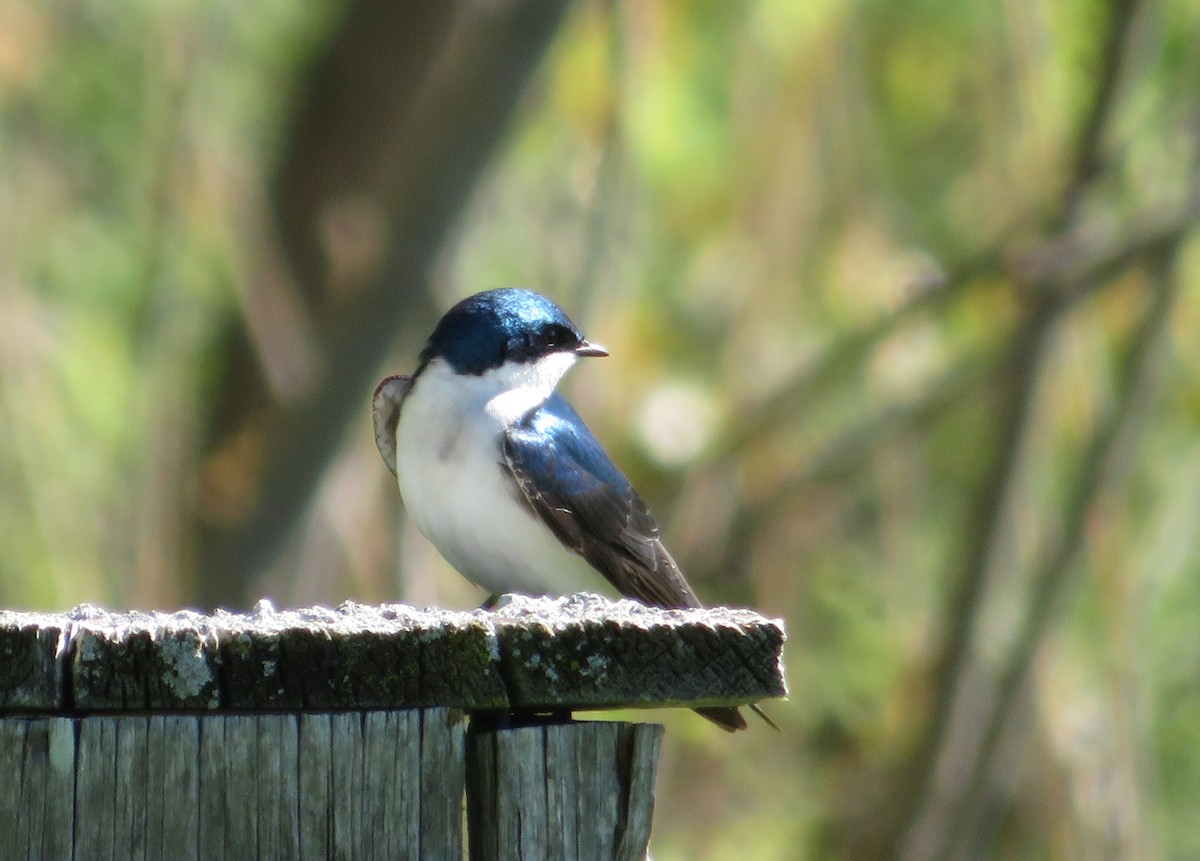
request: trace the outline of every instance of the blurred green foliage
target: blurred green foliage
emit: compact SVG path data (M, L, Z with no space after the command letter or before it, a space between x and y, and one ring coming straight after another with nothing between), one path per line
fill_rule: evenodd
M1200 854L1191 816L1200 779L1200 546L1200 247L1191 234L1199 206L1200 10L1195 3L674 2L574 5L492 165L446 246L432 285L443 305L475 290L520 283L554 296L613 357L578 369L567 384L581 411L659 513L669 544L705 597L749 603L788 620L791 702L766 706L785 730L720 737L686 715L673 717L656 814L655 858L1191 858ZM313 58L336 29L342 6L278 0L255 4L0 1L0 601L11 607L175 606L195 599L195 532L214 453L204 450L228 328L255 312L247 284L273 253L267 190ZM398 519L395 495L371 449L365 404L290 552L320 574L291 576L287 561L258 584L284 601L359 599L474 600ZM420 344L402 343L397 364L411 363Z

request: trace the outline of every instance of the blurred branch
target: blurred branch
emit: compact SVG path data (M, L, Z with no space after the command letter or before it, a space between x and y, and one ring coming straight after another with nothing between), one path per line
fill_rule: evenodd
M1200 217L1200 187L1195 188L1184 204L1168 214L1158 210L1138 218L1123 240L1110 236L1103 240L1083 231L1050 241L1012 266L1026 280L1022 293L1037 303L1014 345L1014 388L1000 411L1002 444L989 480L981 487L973 535L960 583L943 616L948 627L933 673L937 692L930 719L914 758L912 785L898 796L906 809L901 821L907 823L897 834L910 832L924 817L924 810L930 802L936 770L957 705L987 580L988 564L999 536L1009 490L1027 427L1029 399L1035 389L1040 351L1059 318L1084 299L1115 283L1114 276L1141 261L1158 258L1184 240Z
M605 23L607 28L607 85L611 91L604 119L604 134L595 173L579 273L573 286L572 305L579 307L597 296L596 285L600 280L604 266L612 259L613 223L619 212L618 204L625 185L627 147L624 112L627 104L627 78L629 71L628 48L623 17L625 5L614 0L608 0Z
M921 286L901 307L864 328L843 337L754 410L713 447L710 460L723 461L740 452L790 418L795 410L822 394L864 359L875 345L886 339L911 317L940 310L980 283L981 275L1002 274L1004 255L985 250L935 283ZM1075 220L1080 201L1101 168L1101 139L1113 111L1138 0L1114 0L1104 47L1104 57L1091 102L1079 130L1073 151L1076 156L1062 192L1058 211L1043 224L1043 236L1058 233ZM1025 281L1038 280L1027 275Z
M1101 230L1086 227L1054 237L1025 253L1015 257L1009 267L1012 275L1025 285L1023 292L1033 300L1066 292L1068 300L1075 302L1104 287L1109 279L1148 257L1158 256L1177 245L1195 229L1200 218L1200 181L1188 191L1181 202L1174 207L1154 206L1136 214L1118 228Z
M892 437L929 423L1001 372L1017 380L1038 354L1045 328L1098 291L1114 285L1113 277L1147 258L1159 255L1181 242L1200 220L1200 185L1181 206L1167 212L1159 208L1136 216L1127 230L1100 234L1087 228L1052 240L1012 260L1006 269L1035 310L1001 342L1006 347L987 346L966 357L955 360L952 367L923 388L917 397L890 405L848 430L841 431L797 472L785 475L764 495L747 503L731 528L724 563L727 568L746 550L754 535L789 500L816 484L842 477L861 465L870 451ZM878 337L897 326L896 316L918 313L923 300L916 299L897 312L833 346L796 387L807 386L811 395L825 386ZM973 607L976 590L970 587L972 577L964 577L964 592L951 604L960 611ZM1008 398L999 413L1024 422L1016 407L1029 394L1023 389L1017 403ZM1001 480L994 475L982 497L993 501ZM764 409L761 414L768 426L781 416L774 409ZM1011 464L1008 457L1000 457L994 468L1005 474ZM998 436L1011 440L1015 428L1004 425ZM985 557L973 558L966 568L974 573ZM969 618L953 612L949 617L969 626ZM988 519L997 513L989 508L976 516ZM958 644L968 629L950 638ZM948 301L949 295L942 291L937 301Z
M1110 277L1157 250L1173 244L1192 230L1200 216L1200 185L1174 208L1155 206L1135 215L1119 230L1084 227L1055 236L1026 251L981 254L937 284L917 292L900 307L859 330L842 337L727 432L709 454L708 463L727 462L789 420L796 410L815 400L866 359L874 347L893 334L906 321L921 314L937 312L981 284L985 275L1006 276L1019 284L1019 292L1031 301L1043 301L1048 293L1064 289L1074 290L1068 301L1075 304L1092 291L1102 289Z
M1109 14L1108 29L1104 43L1104 54L1089 108L1080 126L1073 151L1075 155L1073 168L1064 187L1059 210L1051 225L1059 228L1076 220L1079 205L1092 182L1100 174L1102 139L1114 109L1138 6L1138 0L1113 0Z
M1200 194L1195 187L1175 217L1165 219L1158 211L1135 228L1124 241L1111 236L1104 242L1078 228L1046 243L1014 264L1014 274L1028 286L1024 293L1036 303L1026 331L1032 350L1019 372L1002 417L1002 443L989 481L980 489L975 539L969 543L961 581L943 616L948 627L935 664L936 694L929 721L912 758L908 778L898 789L899 815L880 848L888 855L898 850L907 858L939 857L950 820L944 819L931 829L925 827L933 799L953 798L955 793L937 785L938 766L947 750L947 734L961 703L963 683L989 572L1028 424L1029 405L1036 388L1040 352L1060 315L1078 300L1110 282L1109 277L1140 258L1177 242L1195 222ZM1077 135L1074 166L1064 184L1059 211L1048 220L1045 233L1052 234L1076 220L1080 202L1098 175L1100 144L1112 114L1136 9L1136 0L1114 0L1103 45L1104 56L1092 100Z
M946 818L950 831L944 850L934 857L948 858L965 835L973 811L978 810L985 794L1006 724L1049 626L1064 603L1076 557L1084 543L1085 528L1094 503L1111 477L1121 442L1133 449L1132 429L1150 397L1156 351L1166 327L1178 285L1173 271L1177 245L1154 256L1152 260L1154 290L1150 305L1133 337L1120 373L1117 396L1108 416L1100 422L1075 477L1065 508L1061 534L1044 548L1041 565L1037 568L1023 620L999 679L996 697L977 748L967 754L970 770L964 792L955 797L955 807Z
M701 576L740 569L739 560L748 559L758 532L775 519L790 502L813 487L847 476L862 465L871 451L892 438L927 425L974 391L1007 364L1006 357L998 357L996 349L991 348L959 361L911 399L893 404L839 434L809 459L801 470L785 477L765 495L749 502L737 512L725 542L723 558L715 561L711 572L702 572Z
M1029 400L1036 386L1038 360L1045 340L1060 318L1092 295L1116 284L1115 276L1178 245L1200 222L1200 184L1174 209L1158 207L1138 214L1123 229L1100 231L1087 227L1048 240L1027 252L1011 254L1003 270L1033 310L998 346L985 346L958 360L913 398L890 405L838 434L795 472L781 474L777 483L762 495L743 504L728 525L722 553L690 562L699 580L741 571L757 536L796 498L816 485L847 476L868 460L866 455L886 441L931 423L994 379L1005 387L995 413L1001 417L997 438L1002 446L977 499L972 540L960 580L943 616L948 621L945 638L931 674L938 692L927 729L914 761L924 763L925 777L913 780L923 786L933 777L937 751L945 741L984 591L988 565L999 530L1010 480L1023 441ZM786 418L794 403L807 403L865 357L872 347L898 327L903 319L951 300L972 281L964 268L962 276L938 286L933 297L918 296L891 315L843 339L751 419L760 435ZM709 474L736 460L735 451L757 437L748 433L748 425L729 438L724 457L703 467ZM926 789L902 794L905 804L923 805ZM983 273L989 265L983 257L969 271Z
M914 758L914 769L909 786L897 796L904 807L900 835L909 832L908 823L920 823L933 795L938 762L948 736L971 657L970 647L977 626L990 563L999 542L1021 453L1025 449L1044 350L1061 310L1056 302L1041 305L1019 328L1011 342L1011 374L996 413L999 421L997 454L977 494L962 571L942 616L947 626L930 676L935 689L935 699Z
M270 564L288 536L352 421L366 422L367 399L379 365L399 334L415 343L436 314L426 281L437 252L488 158L502 138L511 113L563 14L565 0L516 0L413 6L381 0L356 0L312 69L276 185L275 206L279 236L316 338L320 369L307 389L281 404L266 387L254 349L239 330L227 349L205 470L233 475L250 488L249 511L232 513L220 500L210 502L198 554L200 601L205 605L246 600L251 575Z
M979 285L981 276L992 273L1001 275L1003 268L1000 255L982 255L957 267L954 272L936 282L918 287L902 305L868 325L839 339L759 405L754 407L714 445L709 455L709 463L730 460L790 419L794 412L832 388L841 378L863 362L874 347L893 334L903 323L921 314L937 312Z
M745 451L862 364L876 347L912 318L939 311L987 281L983 275L1006 275L1019 285L1019 293L1036 305L1044 305L1044 315L1035 314L1013 335L1013 355L998 365L1019 376L1045 334L1036 328L1051 325L1060 313L1149 252L1174 242L1191 228L1200 212L1200 187L1176 210L1141 213L1123 237L1085 227L1064 231L1077 217L1078 204L1099 172L1102 137L1112 114L1137 5L1136 0L1114 0L1105 41L1102 67L1074 146L1076 156L1063 189L1059 211L1043 221L1042 235L1054 237L1026 252L1004 251L1005 239L997 241L998 252L985 250L938 281L914 292L899 308L834 343L761 404L753 408L709 450L707 472L729 466ZM762 500L746 506L731 525L721 570L734 570L753 535L784 500L816 481L845 472L853 458L859 458L885 438L932 419L955 403L970 388L960 384L988 375L987 361L976 357L957 381L953 371L931 386L930 390L910 403L893 406L845 434L822 451L800 474L785 478ZM991 541L987 540L971 555L959 595L951 603L951 620L946 649L957 650L971 638L974 608L981 596L981 566L990 555ZM1001 476L1014 464L1015 450L1001 452L985 494L1001 489ZM1003 505L986 503L978 518L998 515ZM1047 295L1069 287L1074 291L1064 302ZM1016 424L1024 423L1025 416L1001 409ZM1008 404L1010 408L1025 402L1020 390ZM929 741L942 737L936 717ZM962 668L947 666L952 678ZM909 797L915 804L921 793Z
M747 509L752 518L768 518L772 512L809 486L843 477L860 465L870 452L887 439L923 426L935 420L965 397L976 391L993 375L1007 367L1009 357L999 356L994 346L980 350L974 355L958 361L935 380L925 385L921 394L909 400L891 405L857 425L838 434L834 440L818 452L801 471L775 487L764 498L753 501Z

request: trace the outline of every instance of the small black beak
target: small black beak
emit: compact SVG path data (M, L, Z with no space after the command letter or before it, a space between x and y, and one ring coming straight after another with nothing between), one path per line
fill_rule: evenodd
M594 344L584 340L575 349L575 354L582 357L605 357L609 355L608 349L598 344Z

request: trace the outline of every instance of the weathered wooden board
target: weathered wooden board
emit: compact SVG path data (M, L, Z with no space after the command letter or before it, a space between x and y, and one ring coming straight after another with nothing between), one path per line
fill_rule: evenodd
M116 802L115 793L117 763L119 756L117 741L119 718L102 717L81 721L78 730L78 749L75 770L75 793L76 799L75 818L72 824L73 844L76 854L100 861L116 861L124 854L116 843L118 836L114 822ZM9 718L5 722L20 720Z
M463 806L466 775L465 742L466 727L464 716L456 710L424 710L422 714L421 761L446 763L444 771L422 780L419 828L421 836L421 858L440 861L460 858L463 844L462 837Z
M0 820L7 826L0 835L0 859L46 859L69 858L71 854L71 829L75 800L74 783L75 739L71 721L63 718L36 718L19 721L0 721L0 807Z
M36 859L213 861L329 859L462 861L462 817L465 788L464 722L447 708L423 710L310 714L111 715L76 718L6 717L0 723L0 803L0 820L13 826L0 840L0 861Z
M629 601L613 602L591 594L560 599L513 598L495 611L459 612L417 609L406 605L356 605L277 612L263 601L253 613L109 613L85 606L63 615L0 612L0 711L59 713L66 711L292 711L449 706L473 711L486 710L736 705L786 695L782 665L783 625L747 610L660 610Z
M68 653L72 703L77 709L126 711L175 709L191 711L216 708L221 705L218 676L219 650L209 617L188 611L173 613L109 613L88 606L71 611L68 632ZM0 631L5 621L0 613Z
M52 712L60 710L66 705L67 691L67 646L70 623L67 616L35 613L17 613L0 611L0 709L23 709Z
M767 619L752 611L721 608L698 610L661 610L630 601L609 602L597 596L579 595L561 599L514 597L491 615L509 700L513 706L530 709L736 705L787 695L781 659L785 635L781 621Z
M173 715L155 715L150 717L147 732L147 820L146 859L193 859L199 856L200 801L201 796L200 773L201 728L203 721L191 716Z
M663 726L596 721L501 729L473 729L467 736L469 841L472 861L642 861L646 856L654 799L654 776L661 747Z
M328 813L333 803L332 779L333 771L333 742L332 715L326 713L302 714L299 718L298 752L299 772L299 861L321 861L334 857L331 823L342 818L331 818ZM412 743L408 734L398 734L395 739L398 749ZM397 809L396 815L407 817L408 811ZM411 776L414 781L418 779L414 768Z

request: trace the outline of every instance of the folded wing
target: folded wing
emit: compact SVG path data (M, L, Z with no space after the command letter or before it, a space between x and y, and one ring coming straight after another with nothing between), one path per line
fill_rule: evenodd
M372 416L375 440L381 456L393 476L397 476L396 453L396 429L400 413L401 404L412 383L412 377L403 375L395 375L384 378L377 386L372 399Z
M668 608L697 607L701 604L660 540L658 529L649 509L564 398L555 394L540 408L532 411L503 436L503 455L506 463L530 507L565 545L581 555L623 594L648 604Z

